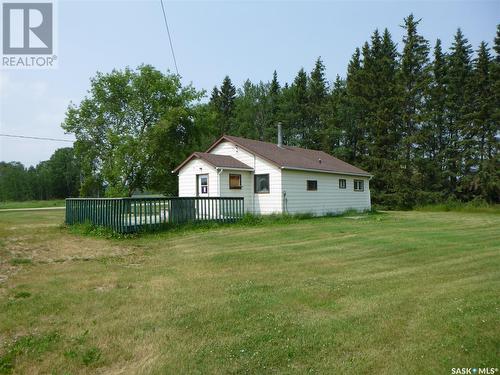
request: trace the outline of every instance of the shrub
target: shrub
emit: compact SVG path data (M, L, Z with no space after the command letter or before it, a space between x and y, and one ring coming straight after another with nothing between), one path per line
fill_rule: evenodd
M420 211L449 212L447 211L464 212L468 212L472 213L476 212L495 213L500 213L500 205L496 204L491 204L481 199L475 199L471 201L467 202L463 202L453 199L448 199L447 201L440 203L436 204L432 204L422 205L415 208L416 210Z

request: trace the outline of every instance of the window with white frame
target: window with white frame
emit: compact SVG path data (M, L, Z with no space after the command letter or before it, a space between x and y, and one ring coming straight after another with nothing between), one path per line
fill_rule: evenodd
M354 191L364 191L364 181L362 180L354 180Z

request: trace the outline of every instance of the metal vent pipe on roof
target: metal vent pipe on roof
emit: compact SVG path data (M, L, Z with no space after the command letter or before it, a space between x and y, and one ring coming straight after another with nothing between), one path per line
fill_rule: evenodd
M278 147L282 147L283 146L282 135L282 126L281 122L278 122L277 126L278 128L278 140L277 145Z

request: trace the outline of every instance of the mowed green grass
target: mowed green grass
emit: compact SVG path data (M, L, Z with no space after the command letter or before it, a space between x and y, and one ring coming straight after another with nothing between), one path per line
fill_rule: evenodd
M64 198L59 200L40 200L18 201L0 201L0 209L9 209L30 208L34 208L57 207L65 207L65 202Z
M114 240L77 236L61 226L63 211L0 213L0 275L0 373L52 373L57 374L114 373L163 374L172 373L303 373L450 374L453 367L500 367L500 215L483 213L396 212L352 218L327 218L303 220L289 224L273 224L248 227L229 226L208 230L153 234L131 239Z

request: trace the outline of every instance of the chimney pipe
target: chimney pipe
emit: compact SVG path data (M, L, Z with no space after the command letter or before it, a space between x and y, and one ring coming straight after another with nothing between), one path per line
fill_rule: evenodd
M278 128L278 139L277 146L281 148L283 146L282 135L282 127L281 122L278 122L277 126Z

